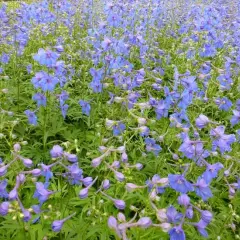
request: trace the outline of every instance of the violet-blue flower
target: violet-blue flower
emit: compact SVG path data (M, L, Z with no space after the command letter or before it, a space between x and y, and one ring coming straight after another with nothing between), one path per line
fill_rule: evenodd
M181 226L180 225L178 226L173 227L169 232L168 232L170 236L170 240L184 240L186 239L185 234Z
M208 184L206 182L204 179L204 178L199 177L196 184L195 185L195 190L196 194L202 198L204 202L205 201L209 199L209 198L213 196Z
M36 112L34 112L30 110L28 110L24 111L24 112L28 118L29 124L33 125L37 125L37 117L35 113Z
M187 181L183 175L179 175L169 174L168 177L170 186L177 191L182 193L186 193L190 191L193 191L194 189L191 183Z
M83 115L84 114L88 116L90 115L91 107L91 106L88 101L80 100L79 103L82 108Z

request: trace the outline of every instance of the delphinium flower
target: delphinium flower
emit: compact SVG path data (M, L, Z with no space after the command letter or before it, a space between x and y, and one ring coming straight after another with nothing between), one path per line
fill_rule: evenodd
M200 129L204 128L207 124L211 122L208 118L209 117L204 116L206 115L200 114L198 118L196 118L196 126Z
M108 219L108 227L112 229L116 232L119 237L125 240L127 239L126 230L133 227L139 227L144 228L142 229L148 228L153 225L151 218L147 217L142 217L136 222L134 222L135 219L137 215L135 213L135 215L131 220L127 222L126 219L126 218L123 214L119 213L118 216L118 221L117 220L115 217L111 216ZM119 224L118 222L119 221Z
M146 188L146 186L139 186L135 184L131 183L126 183L126 186L125 187L128 192L131 192L137 189Z
M58 100L59 98L60 107L62 114L62 115L65 119L69 105L64 103L66 102L64 101L68 100L69 96L69 95L66 91L62 91L61 94L57 95Z
M50 154L52 158L61 158L63 155L64 154L63 149L62 147L58 145L54 145L52 149L50 150Z
M37 124L37 117L34 111L28 110L27 110L24 112L28 118L29 124L36 126Z
M211 44L209 43L205 43L202 48L200 52L199 53L200 56L203 57L214 57L216 55L217 51L215 47Z
M121 210L125 209L126 206L125 201L124 201L120 199L116 199L106 194L105 192L101 191L100 191L102 194L103 195L107 198L113 202L116 208Z
M106 126L108 129L112 129L113 131L113 135L116 136L120 135L125 129L126 128L124 123L123 123L120 121L115 121L107 119L106 120Z
M14 201L12 200L17 200L18 196L18 190L21 184L23 184L25 180L25 176L24 174L20 174L16 176L16 183L13 189L9 192L8 197L9 200Z
M168 176L170 187L177 191L181 193L186 193L190 191L193 191L194 189L192 184L186 180L184 176L183 175L175 174L176 175L172 174L169 174Z
M6 201L4 203L3 201L0 205L0 215L3 216L7 215L9 210L10 203Z
M80 100L79 103L82 108L83 115L84 114L88 116L90 115L91 108L91 104L90 106L89 102L82 100Z
M209 187L209 185L205 180L204 178L200 177L199 177L196 184L194 184L195 188L195 190L196 194L202 198L204 202L205 201L209 199L208 198L212 197L213 196L211 191Z
M156 107L155 105L155 110L157 117L158 120L162 118L163 117L167 117L169 109L169 106L166 101L162 100L160 100L159 102L158 100Z
M5 53L4 52L1 56L1 60L0 58L1 63L6 64L8 63L10 59L10 55Z
M224 98L217 98L215 101L216 105L218 106L220 110L227 111L231 108L232 104L232 102L226 97L222 97Z
M41 204L42 204L48 199L50 195L54 194L54 192L52 191L47 190L48 184L44 184L41 182L36 182L36 189L34 194L33 197L38 199L40 203Z
M180 213L178 213L176 209L172 206L171 206L169 207L168 208L166 212L167 218L167 219L169 223L174 223L174 224L178 223L182 218L184 216Z
M91 68L90 71L91 76L92 74L93 79L91 83L90 84L90 85L94 92L98 93L102 91L102 81L101 83L103 76L104 71L103 69L99 69Z
M203 174L202 176L206 183L210 183L212 180L213 179L217 177L219 170L223 168L223 167L222 163L217 163L213 164L207 164L207 168Z
M114 124L112 128L113 128L113 135L116 136L120 135L125 129L126 128L124 123L123 123L119 121L120 122L116 122L118 123Z
M186 239L184 230L183 230L181 225L173 227L169 232L168 231L170 238L170 240L184 240Z
M234 134L232 134L228 135L224 133L225 129L225 127L223 126L219 126L214 129L211 129L210 134L211 138L213 139L212 146L213 151L215 151L218 147L222 155L224 152L228 152L231 151L231 144L235 142L236 140L236 138Z
M188 207L190 204L190 199L188 195L186 194L181 194L178 198L178 203L183 206L186 207Z
M65 218L61 220L56 220L52 222L52 229L54 232L58 232L61 231L62 228L64 223L75 215L77 213L74 213Z
M232 126L234 126L240 122L240 111L234 110L233 111L233 115L230 121Z
M148 188L149 193L151 191L156 191L156 194L161 194L165 192L165 188L168 186L169 182L168 183L168 178L162 178L157 174L155 174L152 178L151 180L147 180L146 183L146 185Z
M51 179L53 176L53 174L51 170L51 167L55 165L56 164L46 165L42 163L38 165L41 166L42 169L41 174L41 175L45 177L45 181L48 182L50 178Z
M145 141L146 147L146 151L148 152L152 152L157 156L162 149L160 145L158 144L156 144L156 140L152 138L146 138Z
M40 48L38 51L38 53L33 56L35 57L33 57L35 61L39 62L39 64L44 65L46 65L48 67L53 67L60 55L58 53L54 52L49 49L47 49L45 50Z
M43 77L39 83L40 84L40 88L45 92L49 91L52 92L53 92L56 86L59 81L58 78L53 75L52 75L45 73Z
M88 191L90 188L90 186L91 188L96 181L97 181L98 177L97 177L89 184L88 185L86 188L81 189L79 193L79 197L80 199L84 199L84 198L88 197Z
M37 102L37 105L38 107L42 106L46 106L46 96L45 95L40 93L36 93L33 97L32 99Z
M29 66L28 64L26 68L28 73L30 74L32 70L32 65L30 63Z
M179 148L179 151L183 153L186 157L193 160L199 165L201 164L203 160L209 156L209 152L203 148L203 144L202 141L197 141L199 140L194 141L190 140L188 136L186 134L186 137L184 137L184 140L182 144Z
M5 179L1 181L0 182L0 197L2 198L6 198L4 199L8 198L8 194L6 190L7 184L7 180Z

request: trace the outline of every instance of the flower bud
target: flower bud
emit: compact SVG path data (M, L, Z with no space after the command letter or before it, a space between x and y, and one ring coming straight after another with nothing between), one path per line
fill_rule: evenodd
M19 152L21 149L21 147L19 143L15 143L17 144L14 144L13 148L15 152Z
M57 158L62 156L63 154L63 148L61 146L57 145L53 146L53 147L50 152L51 157L53 158Z
M186 217L190 219L192 219L194 214L192 207L190 206L191 207L187 208L186 213Z
M134 166L138 169L136 170L141 170L143 167L144 166L140 163L138 163Z
M115 217L111 216L108 218L108 227L112 229L117 229L117 221Z
M26 179L24 174L19 174L17 177L17 182L18 180L20 184L23 184L25 182L25 178Z
M84 186L89 187L87 186L91 185L92 181L92 177L87 177L83 179L82 180L82 181L84 185Z
M99 156L98 158L93 159L91 163L92 167L94 167L94 168L99 166L101 164L102 160Z
M127 152L123 152L121 156L121 158L122 162L126 163L128 161L128 157L126 153Z
M53 222L52 225L52 230L55 232L59 232L62 228L64 223L65 222L61 220L57 220Z
M109 189L110 185L110 181L107 179L106 178L103 182L102 186L104 187L102 188L106 190Z
M126 222L126 218L124 214L120 212L117 214L117 218L119 222Z
M31 214L30 211L29 211L25 209L23 211L23 220L24 222L28 222L31 218Z
M0 168L0 177L4 176L7 172L7 167L5 166L1 167Z
M125 180L125 176L120 172L115 171L115 178L119 181L121 182Z
M138 188L138 186L132 183L127 183L126 186L125 186L127 191L130 192L131 192Z
M42 171L39 169L34 169L31 171L32 175L38 177L36 176L40 176Z
M139 125L142 126L144 126L147 122L148 121L144 118L138 118L137 120Z
M137 223L139 227L140 226L142 228L147 228L151 226L152 224L152 220L148 217L143 217L139 219Z
M79 195L80 199L83 199L88 197L88 188L82 188L84 189L80 190Z
M208 224L209 223L210 223L213 217L212 213L210 211L204 210L205 211L201 211L201 219Z
M163 222L167 220L167 218L166 209L161 209L157 210L157 211L156 215L158 220L161 222Z
M121 210L125 209L126 205L124 201L122 200L120 200L116 199L115 201L114 199L114 204L116 208Z
M18 195L16 188L14 188L14 189L10 191L8 196L9 200L16 200L16 199Z
M24 159L26 158L22 159L23 164L28 168L31 168L33 164L32 160L30 159Z
M125 150L125 146L121 146L117 148L117 151L120 153L124 153L126 149Z
M150 199L154 201L155 200L157 195L156 190L157 189L153 189L150 194L150 196L149 194Z
M3 216L7 215L9 210L9 204L10 206L9 202L2 202L0 205L0 215Z
M169 231L172 227L170 223L164 222L166 223L161 223L160 226L163 232L169 232Z
M78 161L78 159L77 155L68 153L65 154L65 155L68 161L74 163Z
M120 168L120 162L119 161L115 161L112 163L112 167L115 168Z
M172 158L175 160L179 160L179 156L176 154L172 154Z
M178 203L183 206L187 207L190 203L190 199L187 194L181 194L178 198Z

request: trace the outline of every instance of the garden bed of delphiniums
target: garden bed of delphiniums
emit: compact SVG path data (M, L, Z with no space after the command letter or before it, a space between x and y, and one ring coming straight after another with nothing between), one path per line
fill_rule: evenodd
M209 239L226 240L240 239L240 144L240 4L236 1L200 1L186 0L182 1L142 0L135 1L79 0L46 0L29 3L11 2L0 4L0 239L28 240L95 239L151 240L158 239L185 240Z

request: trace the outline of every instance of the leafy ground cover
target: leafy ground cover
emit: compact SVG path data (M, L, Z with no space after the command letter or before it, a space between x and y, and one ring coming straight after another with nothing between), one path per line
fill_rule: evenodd
M1 239L161 239L181 240L186 239L240 239L239 163L240 119L239 73L240 59L239 42L240 4L236 1L229 2L217 0L211 2L142 0L136 1L80 1L54 0L23 3L15 2L0 4L0 211L0 235Z

